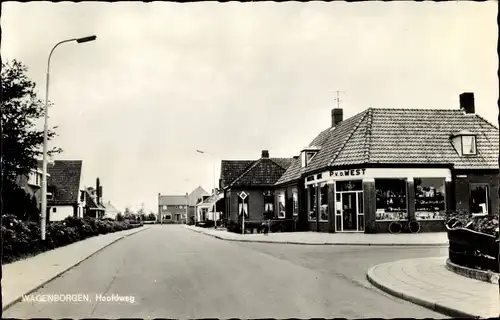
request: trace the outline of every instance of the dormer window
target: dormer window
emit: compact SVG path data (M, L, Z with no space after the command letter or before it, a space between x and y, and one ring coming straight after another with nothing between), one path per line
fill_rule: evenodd
M462 137L461 135L462 143L462 154L465 155L475 155L476 153L476 137L473 135L463 135Z
M308 147L304 149L303 149L301 154L302 166L302 167L306 167L312 160L316 154L317 154L320 149L319 147Z
M476 141L477 143L476 135L468 131L462 131L458 133L451 136L451 140L453 145L457 152L462 156L469 156L477 154L477 146Z

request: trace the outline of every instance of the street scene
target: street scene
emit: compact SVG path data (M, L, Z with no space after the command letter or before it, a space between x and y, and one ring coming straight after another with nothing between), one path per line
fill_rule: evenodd
M500 316L499 224L500 202L498 44L497 7L493 2L453 2L275 3L258 1L245 3L196 2L112 3L2 3L2 117L1 290L2 318L168 318L172 319L233 318L495 318Z

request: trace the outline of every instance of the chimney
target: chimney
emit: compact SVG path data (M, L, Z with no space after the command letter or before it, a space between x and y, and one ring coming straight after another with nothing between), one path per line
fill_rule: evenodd
M96 190L97 202L99 205L100 201L100 191L101 191L99 178L97 178L96 181Z
M466 113L467 114L474 114L475 112L474 92L465 92L461 94L460 94L459 98L460 102L460 109Z
M103 188L101 185L99 188L99 200L102 205L103 202L103 194L102 192Z
M339 123L343 121L343 109L339 108L333 108L331 112L332 123L332 127L336 127Z
M269 158L269 151L267 150L262 150L261 158Z

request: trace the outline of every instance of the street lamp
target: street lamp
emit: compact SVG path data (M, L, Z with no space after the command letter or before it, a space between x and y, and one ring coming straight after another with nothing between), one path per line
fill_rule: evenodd
M196 150L198 153L212 157L213 165L213 183L214 197L216 193L216 184L215 165L215 160L213 156L213 155L201 150ZM217 201L215 201L214 204L213 212L214 214L214 228L218 227L217 226L216 221L216 205Z
M50 63L52 55L55 49L61 44L74 41L78 43L83 43L92 41L96 40L96 35L86 37L69 39L61 41L54 46L50 52L48 59L47 66L46 81L45 104L44 125L43 148L43 166L42 187L42 191L41 224L41 240L45 240L46 227L47 193L47 165L48 123L48 98L49 90L50 68Z

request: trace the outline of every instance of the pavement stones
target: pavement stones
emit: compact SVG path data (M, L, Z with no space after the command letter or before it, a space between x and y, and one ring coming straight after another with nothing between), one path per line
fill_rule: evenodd
M190 226L184 226L188 229L220 239L229 241L248 242L277 243L312 245L372 245L389 246L393 245L412 246L448 246L448 240L446 232L413 234L374 234L352 233L331 233L309 232L271 233L266 235L262 234L237 234L223 230Z
M47 251L32 257L11 263L2 266L2 294L3 310L22 299L22 296L31 293L93 255L101 250L118 241L134 234L151 228L151 226L144 226L138 228L96 236L62 247Z
M400 260L375 266L368 270L367 277L372 284L380 289L398 297L447 315L454 317L483 318L500 317L500 301L498 285L462 276L446 269L446 257L431 257L416 259Z

